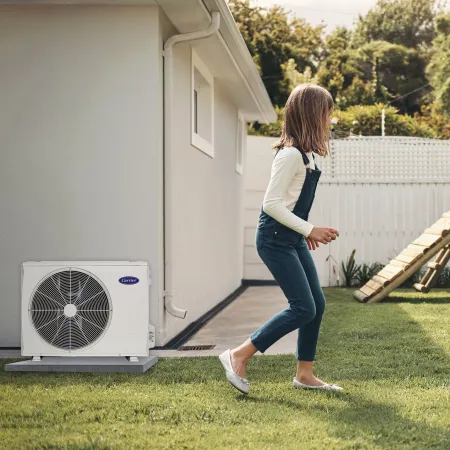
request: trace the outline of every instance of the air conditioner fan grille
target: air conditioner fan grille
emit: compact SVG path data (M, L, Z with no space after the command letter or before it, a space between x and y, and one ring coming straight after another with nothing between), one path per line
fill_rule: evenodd
M40 336L49 344L59 349L68 350L77 350L89 346L98 340L106 330L110 321L112 310L110 299L104 288L92 274L69 269L56 272L44 279L34 292L29 311L32 324Z

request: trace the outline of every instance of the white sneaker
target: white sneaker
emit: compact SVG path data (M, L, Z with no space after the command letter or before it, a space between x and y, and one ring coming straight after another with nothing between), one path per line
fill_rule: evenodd
M293 382L293 387L303 389L328 390L326 391L342 391L343 389L342 387L332 384L326 384L319 386L311 386L304 384L299 381L294 377Z
M248 380L237 375L232 368L231 357L230 349L228 349L220 355L219 359L224 368L226 372L226 376L231 385L237 389L244 394L248 394L249 390L249 384Z

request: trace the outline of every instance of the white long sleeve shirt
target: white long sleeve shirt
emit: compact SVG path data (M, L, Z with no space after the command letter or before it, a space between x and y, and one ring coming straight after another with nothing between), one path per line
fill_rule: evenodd
M301 154L299 150L293 147L288 147L278 151L278 152L272 163L271 178L264 197L263 206L263 211L270 216L282 224L307 237L308 237L314 226L310 223L298 217L292 212L298 200L306 175L306 168ZM315 167L314 160L311 152L305 153L309 160L309 165L313 170Z

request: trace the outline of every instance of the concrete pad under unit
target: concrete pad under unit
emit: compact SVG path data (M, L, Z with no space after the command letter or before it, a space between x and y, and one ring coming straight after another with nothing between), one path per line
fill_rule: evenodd
M5 365L5 371L16 372L95 372L100 373L104 372L113 373L143 373L156 364L158 360L158 356L153 355L146 357L139 357L137 361L130 361L124 357L43 357L40 362L31 360L13 363Z

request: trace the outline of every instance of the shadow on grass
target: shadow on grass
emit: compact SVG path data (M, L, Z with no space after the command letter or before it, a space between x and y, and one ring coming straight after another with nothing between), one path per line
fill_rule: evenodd
M393 295L388 297L385 301L385 303L400 303L423 304L427 303L430 304L450 304L450 293L448 297L433 297L432 292L426 296L424 295L420 297L414 297L408 298L403 296L399 296Z
M346 402L344 407L338 403L329 402L323 403L316 402L307 406L299 400L299 402L277 398L267 398L239 395L237 401L271 405L275 403L281 406L314 416L319 420L327 420L335 426L328 431L345 439L350 435L359 436L367 434L379 445L385 447L393 444L397 446L406 444L410 448L424 448L421 443L414 445L417 439L427 443L427 448L449 448L450 442L450 434L446 428L433 426L424 421L415 421L407 419L392 405L374 402L354 393L312 392L303 392L304 395L334 397Z
M382 302L387 303L404 303L419 304L423 303L438 304L446 304L450 303L450 289L437 288L433 287L430 292L426 294L417 292L413 289L401 289L395 290Z
M331 422L335 436L359 436L364 433L372 437L374 443L384 448L394 445L403 448L450 448L450 434L448 428L430 423L426 408L413 420L406 417L401 406L389 398L389 392L399 388L424 390L449 386L450 370L450 358L442 344L431 337L447 327L450 315L450 292L440 292L433 297L406 293L393 296L389 302L365 305L354 302L346 291L334 297L331 293L320 337L316 366L319 376L346 387L353 385L358 392L314 392L302 391L302 398L326 395L331 401L323 402L308 402L307 407L303 402L279 397L239 396L239 401L266 404L274 403ZM255 379L271 381L279 379L277 374L261 370L263 365L270 366L270 360L264 361L265 356L258 361ZM365 382L370 382L366 389L376 388L379 381L379 401L364 395ZM417 408L422 409L426 404L419 397ZM423 314L425 327L410 314L419 318ZM444 414L441 400L436 398Z

